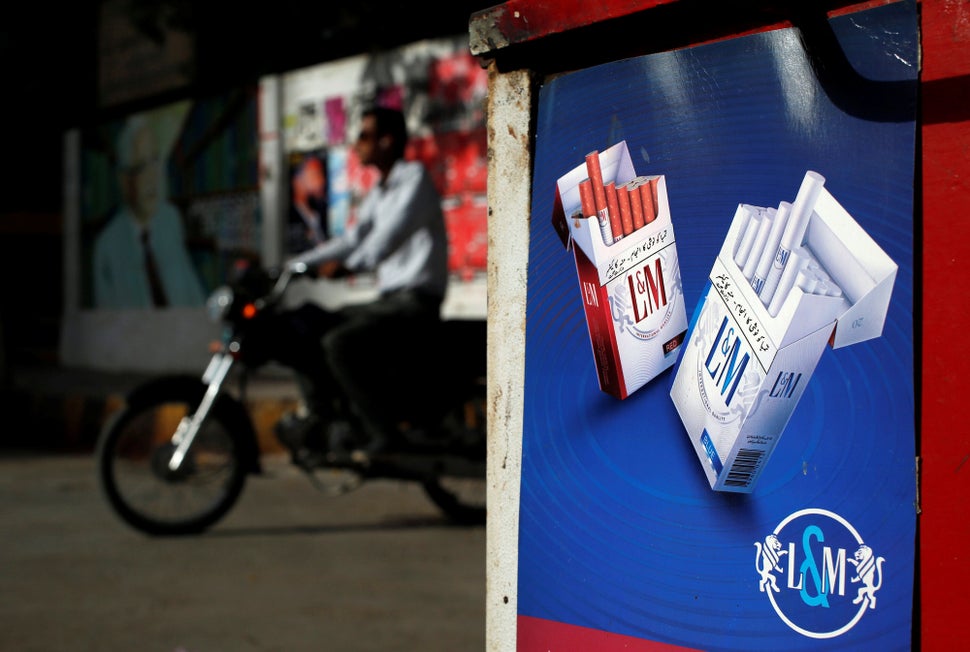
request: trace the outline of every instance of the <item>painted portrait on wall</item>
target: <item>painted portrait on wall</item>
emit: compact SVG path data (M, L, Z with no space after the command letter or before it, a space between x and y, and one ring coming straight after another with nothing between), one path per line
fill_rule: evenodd
M224 96L174 103L132 114L83 131L81 146L81 307L99 309L156 309L202 305L208 292L224 280L229 258L237 254L254 255L259 249L261 222L256 181L255 106L253 93L242 90Z

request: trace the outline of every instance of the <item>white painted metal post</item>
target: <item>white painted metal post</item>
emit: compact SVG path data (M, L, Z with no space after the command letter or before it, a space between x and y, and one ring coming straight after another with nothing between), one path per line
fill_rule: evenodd
M488 322L488 516L486 538L486 649L492 652L507 652L516 646L518 527L522 432L526 298L531 192L532 150L531 144L533 87L530 72L522 70L500 74L493 62L489 69L488 112Z

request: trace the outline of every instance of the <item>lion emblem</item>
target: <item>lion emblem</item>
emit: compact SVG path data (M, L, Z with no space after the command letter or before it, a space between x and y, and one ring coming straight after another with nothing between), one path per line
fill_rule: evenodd
M848 561L856 567L856 575L849 580L854 583L861 582L862 586L858 589L857 597L853 600L853 604L858 604L868 600L869 609L874 609L876 605L876 593L882 586L882 568L885 558L880 556L875 558L872 549L863 543Z
M782 568L778 565L781 556L788 553L782 549L782 545L775 534L770 534L765 537L764 545L760 542L755 542L756 551L756 569L760 576L759 590L764 593L769 587L775 592L781 592L772 573L776 571L782 572Z

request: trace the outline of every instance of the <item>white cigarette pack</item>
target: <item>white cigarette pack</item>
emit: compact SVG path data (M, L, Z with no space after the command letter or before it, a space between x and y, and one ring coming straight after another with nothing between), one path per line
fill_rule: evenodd
M803 289L797 284L775 302L776 312L773 316L737 262L750 206L740 204L710 274L708 286L695 311L691 330L671 387L671 397L713 490L746 493L753 491L811 377L826 345L837 348L881 336L898 267L824 187L820 189L805 230L801 248L827 272L828 293L814 293L817 281Z
M580 165L558 179L552 222L565 247L573 251L594 360L601 390L620 399L625 398L674 364L687 332L686 308L664 176L637 177L625 141L599 153L603 182L617 187L640 178L653 183L655 218L608 245L596 216L583 216L579 186L588 176L587 165Z

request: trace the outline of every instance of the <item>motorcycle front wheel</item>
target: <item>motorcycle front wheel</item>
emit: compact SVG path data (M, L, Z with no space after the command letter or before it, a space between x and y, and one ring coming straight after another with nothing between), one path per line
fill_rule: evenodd
M173 472L168 465L176 445L171 439L181 419L193 413L202 397L200 387L186 386L155 391L124 408L110 419L99 438L97 456L100 483L109 503L122 520L134 528L150 535L165 536L198 534L221 519L237 501L243 489L247 473L242 454L244 447L234 433L231 411L217 401L205 420L180 467Z

